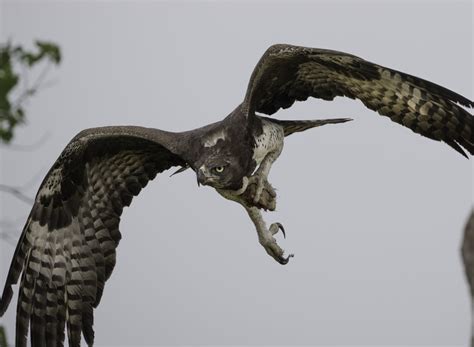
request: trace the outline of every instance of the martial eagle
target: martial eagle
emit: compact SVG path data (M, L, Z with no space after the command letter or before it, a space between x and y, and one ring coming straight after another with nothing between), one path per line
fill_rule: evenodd
M425 137L444 142L463 155L474 154L474 117L464 108L474 108L474 103L461 95L429 81L375 64L344 52L279 44L268 48L253 71L244 100L223 120L194 130L176 133L156 129L131 126L111 126L84 130L70 141L43 180L15 251L0 304L0 316L4 314L13 296L12 286L21 278L17 310L16 346L25 346L30 325L32 346L46 346L64 345L66 324L69 346L80 346L81 332L89 346L94 343L93 311L100 301L105 284L115 265L117 247L120 240L119 224L122 211L157 174L174 166L181 167L178 172L190 168L196 173L198 183L211 186L221 195L242 205L255 225L259 241L269 255L281 264L286 264L290 257L276 243L274 235L284 227L278 222L266 227L261 211L275 209L276 195L267 178L272 165L282 151L285 136L322 125L346 122L350 119L283 121L257 115L257 113L269 115L309 97L332 100L338 95L358 99L367 107Z

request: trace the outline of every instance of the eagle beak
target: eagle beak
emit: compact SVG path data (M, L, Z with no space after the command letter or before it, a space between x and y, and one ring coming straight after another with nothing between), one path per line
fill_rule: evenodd
M197 173L197 182L199 187L201 184L206 185L207 182L208 184L208 180L207 177L206 177L201 169L199 169Z
M213 175L209 173L209 172L205 166L202 166L202 167L198 169L196 173L197 177L198 186L203 185L210 185L214 183L214 179Z

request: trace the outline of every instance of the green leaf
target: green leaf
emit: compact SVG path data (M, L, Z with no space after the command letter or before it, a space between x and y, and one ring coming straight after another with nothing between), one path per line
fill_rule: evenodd
M13 133L11 128L5 128L1 127L0 130L0 140L5 143L9 143L13 137Z
M41 59L41 56L33 54L29 52L21 52L20 57L27 65L31 67L32 66Z
M50 42L44 41L39 41L39 40L35 42L40 51L40 55L48 57L50 60L56 64L59 64L61 60L61 55L59 47L55 44Z
M23 71L17 73L15 70L20 65L26 66L30 70L38 63L45 60L52 62L54 64L59 64L61 60L61 55L59 47L53 43L45 41L35 41L37 52L25 50L20 46L13 46L9 40L6 44L0 44L0 141L8 143L12 139L14 128L25 121L25 115L23 107L24 103L38 91L39 82L31 86L26 86L24 90L20 90L20 96L13 102L10 101L9 96L11 92L18 84L27 72Z
M5 330L3 326L0 326L0 347L7 347L7 340Z

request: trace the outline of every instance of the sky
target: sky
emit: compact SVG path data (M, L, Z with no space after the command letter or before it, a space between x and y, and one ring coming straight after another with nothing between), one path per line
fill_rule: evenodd
M354 118L354 122L323 127L289 137L268 179L278 190L277 211L263 216L268 223L279 221L286 227L287 240L279 239L280 246L296 255L287 266L278 265L259 245L253 225L240 205L224 200L209 187L198 188L192 170L169 178L170 171L159 175L124 212L120 226L123 238L118 248L117 265L106 286L100 306L95 311L96 346L169 345L466 345L470 331L470 304L459 252L462 230L473 201L473 164L445 145L422 137L365 108L360 102L339 98L332 102L310 100L273 115L280 119ZM138 125L174 131L188 130L222 119L242 101L252 69L267 47L277 42L346 51L377 63L428 79L473 99L473 3L469 1L204 1L117 2L67 1L3 1L0 5L0 38L29 46L36 38L59 43L64 57L60 66L50 72L47 86L27 104L27 124L18 130L14 143L17 148L0 147L0 182L14 186L26 186L26 193L33 197L41 180L69 140L82 129L106 125ZM0 195L0 219L13 225L12 240L0 242L0 284L4 283L17 238L31 207L7 195ZM17 290L14 298L0 324L6 325L9 341L13 341ZM20 151L19 146L34 144L32 149Z

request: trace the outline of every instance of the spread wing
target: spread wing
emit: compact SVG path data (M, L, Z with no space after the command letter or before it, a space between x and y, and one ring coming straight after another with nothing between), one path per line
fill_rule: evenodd
M443 141L465 156L464 148L474 155L474 117L461 106L472 108L474 103L461 95L431 82L369 62L352 55L335 51L286 45L273 45L265 52L252 73L243 106L251 117L257 112L271 115L281 108L289 108L296 100L301 101L311 97L332 101L337 95L362 100L365 106L422 135L438 141Z
M94 338L93 323L93 310L100 302L105 282L110 276L115 264L117 246L121 238L119 223L123 208L130 205L132 199L159 173L173 166L185 165L184 159L174 153L178 144L177 135L158 130L135 127L106 127L83 131L68 144L45 178L39 190L15 252L0 303L0 317L4 313L13 295L12 285L16 284L21 274L17 311L16 346L26 346L29 326L32 346L62 346L65 338L64 331L67 324L69 346L80 346L81 330L87 343L91 346Z

